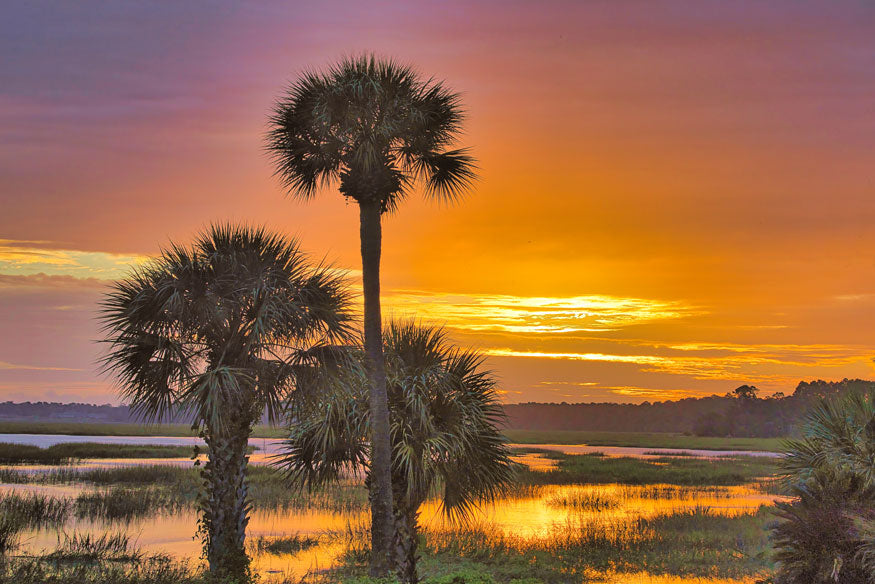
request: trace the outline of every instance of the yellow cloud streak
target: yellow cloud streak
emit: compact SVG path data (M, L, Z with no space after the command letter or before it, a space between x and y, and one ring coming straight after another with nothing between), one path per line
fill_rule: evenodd
M87 252L75 250L53 249L32 246L37 242L0 239L0 275L29 276L40 274L52 276L71 276L79 278L94 278L108 280L120 278L129 272L132 266L148 261L147 256L116 254L101 252Z
M474 332L501 332L543 334L609 331L628 326L670 319L678 319L701 313L700 309L677 302L598 295L567 297L534 297L503 295L479 295L401 290L392 290L386 294L383 301L388 313L398 316L415 316L422 319L442 323L448 328Z

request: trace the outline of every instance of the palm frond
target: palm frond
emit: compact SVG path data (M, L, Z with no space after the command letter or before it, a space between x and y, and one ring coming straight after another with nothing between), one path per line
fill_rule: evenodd
M323 73L306 72L285 90L276 103L269 120L266 149L274 163L275 173L290 194L306 199L314 196L319 189L338 184L340 193L359 202L377 202L383 212L393 212L420 180L428 196L454 201L470 188L476 175L475 161L467 150L452 148L462 130L464 118L459 94L449 90L442 82L423 78L410 66L365 54L341 60Z

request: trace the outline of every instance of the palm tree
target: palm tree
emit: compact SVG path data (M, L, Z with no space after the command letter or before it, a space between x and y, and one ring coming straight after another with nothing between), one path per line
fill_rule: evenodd
M395 566L402 582L417 583L418 516L420 507L428 497L439 492L444 512L452 519L466 518L477 503L497 497L513 476L513 466L504 440L497 427L503 421L503 412L497 400L494 378L482 368L482 357L471 351L459 350L448 343L442 330L409 323L390 323L384 334L393 455L392 464ZM299 424L294 427L279 463L297 486L313 488L363 467L371 478L372 469L367 457L369 429L367 380L353 372L346 380L346 391L335 391L313 409L302 411Z
M340 193L359 205L364 304L364 346L369 361L372 462L371 501L372 509L371 576L383 576L388 573L392 540L390 445L387 396L381 344L380 271L382 214L394 211L420 181L427 196L447 201L456 200L468 189L474 178L474 160L465 149L454 148L463 120L459 95L447 89L441 82L422 79L412 68L366 55L344 59L324 73L308 72L290 86L271 114L267 148L275 162L278 175L290 194L306 200L314 196L320 187L338 185Z
M861 393L853 393L821 402L806 415L804 437L787 442L782 462L785 486L791 500L777 503L779 520L773 528L773 537L779 568L776 581L782 583L809 582L813 584L875 584L875 396Z
M246 473L248 440L253 426L265 411L271 421L278 421L287 397L322 373L334 343L347 339L351 327L345 284L326 267L312 267L296 242L260 228L213 226L188 248L173 244L156 259L115 284L102 303L102 319L110 348L104 367L121 382L121 393L136 413L148 421L160 420L173 411L189 415L208 446L208 461L202 471L207 489L199 501L201 515L199 526L211 572L243 579L249 571L244 545L248 511Z

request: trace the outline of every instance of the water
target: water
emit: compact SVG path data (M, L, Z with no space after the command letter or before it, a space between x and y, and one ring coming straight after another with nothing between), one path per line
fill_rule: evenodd
M470 523L527 540L550 538L556 531L571 525L624 525L641 518L707 506L715 514L731 516L755 512L762 505L770 504L777 499L750 486L696 488L665 485L636 486L607 484L603 485L547 485L485 505L474 513ZM256 510L252 512L248 529L249 538L297 535L319 537L319 545L296 553L277 554L253 553L253 567L268 579L277 576L302 576L308 572L330 568L346 549L345 534L365 534L369 518L366 511L345 512L316 509L288 509L284 510ZM195 536L197 515L193 508L175 512L162 512L126 523L96 520L72 519L60 529L33 529L22 534L23 552L49 551L57 546L61 532L127 533L143 552L168 554L177 558L197 560L202 548ZM16 434L3 436L1 440L45 447L62 442L91 442L154 445L195 445L197 438L38 435ZM642 574L592 575L604 584L738 584L754 581L662 577ZM651 457L653 449L572 445L537 445L535 448L577 454L600 452L610 456ZM93 487L82 485L0 485L0 490L36 491L49 495L72 498ZM189 459L112 459L84 461L68 466L81 469L108 466L162 464L192 464ZM422 507L421 522L426 528L437 530L450 529L437 501L429 501ZM254 464L264 464L280 449L281 439L252 439L249 443L259 449L251 458ZM548 470L555 462L536 452L517 455L516 460L538 470ZM698 451L657 449L661 455L682 453L696 455ZM58 466L25 466L31 473L58 468ZM738 454L733 452L700 451L708 457Z
M778 457L780 453L759 451L715 450L630 447L612 446L594 446L583 444L570 445L566 444L509 444L513 448L547 450L561 452L567 454L580 454L601 453L607 456L645 458L665 456L694 456L706 458L712 458L744 455L753 456ZM201 438L191 437L108 436L82 436L39 434L1 434L0 441L39 446L45 448L59 443L88 442L108 444L160 445L172 446L205 445ZM274 438L249 438L249 445L257 450L250 459L255 464L282 451L282 440Z

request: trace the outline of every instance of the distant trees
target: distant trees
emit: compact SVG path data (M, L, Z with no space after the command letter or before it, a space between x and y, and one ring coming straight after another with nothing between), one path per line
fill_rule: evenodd
M465 149L455 148L464 120L459 94L448 89L442 82L420 77L411 67L366 55L342 60L324 73L308 72L295 81L279 101L270 120L268 148L275 161L277 172L290 193L304 200L314 196L320 187L337 185L341 194L357 203L359 209L364 305L364 345L369 365L370 391L372 478L371 482L372 530L371 576L383 576L388 573L392 542L392 516L391 453L388 404L381 342L380 267L382 238L381 223L383 215L395 211L420 181L427 196L452 203L467 191L475 175L474 160Z
M817 381L799 383L794 394L787 396L779 393L763 398L758 396L759 389L751 385L743 385L727 395L638 404L599 403L558 404L533 403L505 405L509 427L522 429L674 432L687 432L704 436L778 437L791 435L808 409L822 398L861 391L875 391L875 381L845 379L837 382Z
M872 584L875 580L875 393L850 393L821 402L805 418L804 437L788 442L786 456L782 461L785 485L792 501L777 503L779 521L773 529L773 537L779 568L776 581L781 584L809 583L814 584Z
M178 409L192 417L208 447L208 462L202 471L206 489L200 499L200 525L211 573L243 582L249 568L244 546L248 514L246 470L248 439L253 425L265 411L272 420L278 420L289 395L322 372L324 363L333 351L331 345L349 337L348 295L341 280L324 267L310 265L295 241L255 228L216 225L198 237L190 248L172 244L158 258L115 284L102 303L102 319L110 348L105 367L121 381L121 393L136 413L151 421Z
M513 471L508 449L498 427L503 415L495 390L495 379L483 368L482 357L473 352L458 349L448 342L442 330L407 322L391 322L384 332L385 367L387 372L393 460L392 469L395 534L393 559L399 578L406 583L417 583L418 510L427 498L436 494L441 498L444 511L451 516L465 516L478 501L494 498L512 478ZM370 481L372 469L368 458L369 410L367 379L350 370L344 388L326 394L323 401L312 408L299 412L299 422L293 426L281 463L295 484L312 487L336 479L343 473L365 467Z

